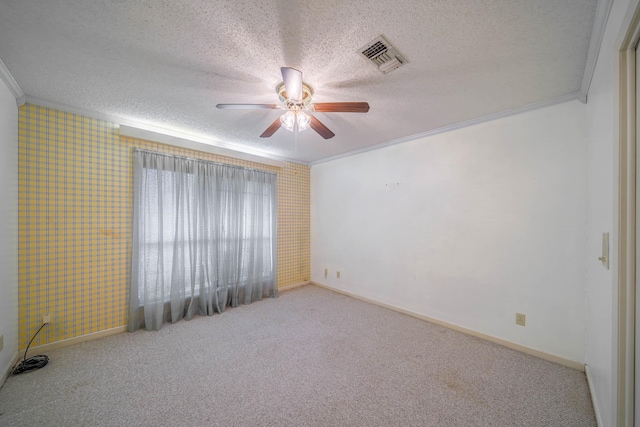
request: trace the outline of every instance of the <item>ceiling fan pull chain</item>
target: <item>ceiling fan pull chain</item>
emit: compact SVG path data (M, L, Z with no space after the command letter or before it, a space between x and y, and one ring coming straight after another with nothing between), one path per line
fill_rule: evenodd
M298 120L297 112L295 113L294 128L294 152L296 152L297 154L298 138Z

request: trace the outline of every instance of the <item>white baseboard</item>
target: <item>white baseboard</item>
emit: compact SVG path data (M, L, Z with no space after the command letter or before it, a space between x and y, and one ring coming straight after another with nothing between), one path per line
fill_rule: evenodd
M584 363L568 359L554 354L548 353L483 333L460 326L412 311L365 297L315 281L311 281L311 284L373 304L399 312L416 318L440 325L459 332L486 340L523 353L527 354L584 372L585 368Z
M599 427L603 426L599 409L598 403L593 384L593 380L591 374L590 369L588 364L585 364L585 373L589 389L593 407L594 409L596 421L597 426Z
M6 371L2 373L2 375L0 378L0 388L3 388L2 387L14 368L16 366L20 356L20 352L16 351L13 358L12 357L11 362Z
M303 281L305 282L301 282L281 287L278 288L278 292L285 291L299 287L311 284L311 282L309 281Z
M28 357L34 354L39 353L80 343L121 333L127 331L127 325L117 327L79 336L33 347L30 347L27 356Z

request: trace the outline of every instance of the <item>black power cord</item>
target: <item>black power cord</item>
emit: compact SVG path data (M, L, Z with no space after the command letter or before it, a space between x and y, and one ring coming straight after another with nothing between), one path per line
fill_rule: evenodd
M49 360L48 356L44 355L37 355L33 356L28 359L26 357L29 348L32 342L41 330L47 323L43 323L42 325L34 335L29 342L25 351L23 359L14 370L11 374L15 375L39 369L43 367L47 364Z

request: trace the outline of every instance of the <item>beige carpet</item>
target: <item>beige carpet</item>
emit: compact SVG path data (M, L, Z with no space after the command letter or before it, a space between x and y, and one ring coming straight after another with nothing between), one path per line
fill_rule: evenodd
M222 314L167 325L159 332L126 333L48 352L50 364L41 370L10 377L0 391L0 426L448 426L596 426L584 373L568 368L311 285L281 293L280 297L229 310Z

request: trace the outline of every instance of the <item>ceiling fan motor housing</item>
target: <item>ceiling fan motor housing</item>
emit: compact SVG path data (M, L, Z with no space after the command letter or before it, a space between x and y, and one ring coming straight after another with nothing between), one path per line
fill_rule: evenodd
M276 88L280 101L286 105L288 109L293 110L300 110L304 108L308 107L311 102L313 94L314 93L312 87L307 84L303 82L302 85L302 102L296 102L289 99L287 95L285 86L283 81Z

